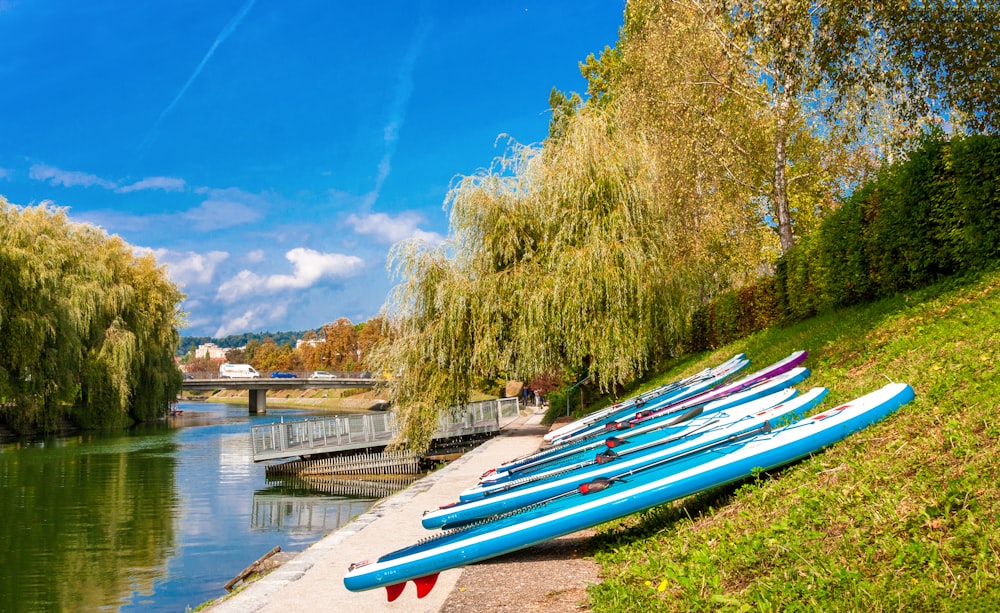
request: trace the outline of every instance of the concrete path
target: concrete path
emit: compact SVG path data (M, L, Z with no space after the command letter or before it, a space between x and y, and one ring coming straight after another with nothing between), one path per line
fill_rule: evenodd
M458 500L460 492L474 485L482 473L504 462L537 450L547 429L541 425L542 412L538 412L518 418L506 427L503 434L486 442L445 467L420 480L405 490L383 500L342 528L332 533L274 571L226 599L203 610L213 613L284 613L288 611L350 611L356 613L395 611L435 613L441 608L460 577L462 568L441 572L434 590L422 599L417 599L414 586L409 583L398 600L388 603L384 588L356 593L345 590L343 577L351 563L374 559L434 534L420 526L423 512Z

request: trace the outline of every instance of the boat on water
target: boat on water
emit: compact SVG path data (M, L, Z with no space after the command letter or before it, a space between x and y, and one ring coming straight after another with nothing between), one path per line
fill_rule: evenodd
M773 469L812 454L880 420L914 398L910 385L895 382L859 398L781 428L734 441L679 460L646 462L640 467L590 480L573 490L514 512L498 516L432 537L385 555L375 561L352 564L343 578L346 589L356 591L386 587L390 601L399 598L409 580L415 582L418 598L430 593L441 570L481 561L662 504L682 497L744 478L756 471Z

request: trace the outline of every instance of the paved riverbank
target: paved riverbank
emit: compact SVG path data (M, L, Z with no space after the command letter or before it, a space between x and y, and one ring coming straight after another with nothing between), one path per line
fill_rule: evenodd
M327 536L268 575L252 583L238 593L205 609L213 613L285 612L294 610L370 612L397 611L434 613L440 610L462 574L462 569L452 569L441 574L434 589L424 599L417 599L414 587L410 584L395 602L388 603L385 589L356 593L344 589L342 578L352 562L376 559L384 554L409 545L432 534L420 525L423 512L456 501L461 491L473 485L481 474L503 462L534 451L538 448L547 429L541 425L542 412L521 416L505 428L504 433L484 443L442 469L422 479L405 490L385 499L347 525Z

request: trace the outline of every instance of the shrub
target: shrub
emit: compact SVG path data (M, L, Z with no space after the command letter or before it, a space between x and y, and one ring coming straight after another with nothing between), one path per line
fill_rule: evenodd
M778 259L774 277L736 291L721 294L695 311L689 325L689 349L696 351L717 347L780 321L798 321L828 310L890 296L901 291L922 288L954 274L984 269L996 264L1000 254L1000 138L994 136L956 137L949 141L932 132L903 162L886 167L874 181L861 187L821 223L817 231L800 239L798 244Z

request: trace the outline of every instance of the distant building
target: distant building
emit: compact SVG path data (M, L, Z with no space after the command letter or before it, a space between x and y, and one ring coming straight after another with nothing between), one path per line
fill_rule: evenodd
M225 359L226 355L226 352L230 350L229 348L222 348L213 343L205 343L198 346L195 351L195 357L202 358L207 357L211 359Z
M300 349L303 345L314 346L322 346L325 342L325 338L318 338L311 340L306 340L298 339L296 342L295 349Z

